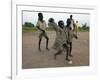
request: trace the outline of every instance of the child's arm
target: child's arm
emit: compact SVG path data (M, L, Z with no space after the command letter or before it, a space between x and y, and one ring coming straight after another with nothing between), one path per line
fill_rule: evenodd
M45 32L44 30L40 28L39 24L37 23L36 27L37 27L40 31Z
M77 32L77 26L74 22L74 32L78 33Z
M73 33L74 31L73 35L75 39L78 39L77 32L77 26L74 22L74 29Z
M56 31L57 31L58 26L56 25L58 24L54 23L49 22L48 25L49 26Z

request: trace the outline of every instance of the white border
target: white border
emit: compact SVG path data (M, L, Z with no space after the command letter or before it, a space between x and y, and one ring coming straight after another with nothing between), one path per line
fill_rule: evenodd
M14 4L13 2L12 17L12 27L13 25L12 30L12 79L23 78L24 78L24 80L28 78L43 78L47 77L47 78L51 77L62 76L78 76L91 74L95 74L97 70L96 55L97 55L96 52L96 48L95 43L96 35L95 31L96 33L96 24L94 24L94 22L96 19L96 9L92 7L88 6L90 7L81 7L82 8L84 9L79 9L80 7L72 6L73 8L77 8L75 9L69 9L66 7L72 7L70 6L66 6L62 7L64 6L59 7L60 5L58 7L58 8L53 6L53 7L42 6L40 7L32 5L25 6L24 4ZM90 29L90 66L78 67L69 67L65 68L67 67L61 68L52 68L36 69L28 69L24 70L20 69L22 68L22 63L21 63L22 58L21 54L22 56L22 44L21 46L22 42L21 43L22 39L22 20L21 22L22 18L22 10L28 10L45 11L56 11L54 10L61 12L77 12L75 11L83 13L89 13L91 17L90 24L91 28ZM85 9L83 8L87 8L87 10Z

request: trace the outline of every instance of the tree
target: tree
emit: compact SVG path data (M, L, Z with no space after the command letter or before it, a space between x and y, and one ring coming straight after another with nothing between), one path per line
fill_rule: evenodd
M87 28L87 24L86 23L82 25L82 29L86 29Z
M82 29L85 30L89 30L89 25L88 27L86 23L82 25Z
M30 22L25 22L23 26L24 27L35 27L33 26L35 25Z
M83 28L87 27L87 24L86 23L82 25Z

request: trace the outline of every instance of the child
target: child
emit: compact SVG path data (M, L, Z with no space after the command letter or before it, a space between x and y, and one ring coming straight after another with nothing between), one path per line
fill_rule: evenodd
M73 37L77 39L78 39L77 34L77 27L73 18L73 15L70 15L70 18L67 19L68 24L70 22L69 26L71 26L68 28L71 28L69 29L73 31Z
M61 19L58 23L58 25L55 23L53 18L50 18L49 20L49 24L47 25L51 26L52 26L52 27L56 32L56 37L53 47L57 52L54 54L54 58L56 59L56 56L62 53L65 48L66 52L66 60L69 61L71 60L68 58L68 52L67 54L68 50L66 42L67 38L67 37L64 30L64 23Z
M41 50L41 48L40 47L42 38L43 36L46 40L46 49L49 50L48 47L48 43L49 39L45 31L46 27L46 24L44 20L43 19L43 14L42 13L38 13L38 21L36 26L40 32L39 37L39 43L38 44L39 48L38 48L40 52Z
M70 19L72 20L68 19L67 18L67 22L66 29L65 29L68 35L68 41L67 39L68 49L68 56L72 57L72 53L71 55L72 49L72 43L73 37L77 39L78 38L76 34L74 33L75 31L75 24L73 28L72 27L72 21L74 20Z

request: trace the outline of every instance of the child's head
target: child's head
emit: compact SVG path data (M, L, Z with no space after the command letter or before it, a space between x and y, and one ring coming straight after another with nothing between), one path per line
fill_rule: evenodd
M53 18L49 18L48 22L49 22L53 23L54 21L54 19Z
M78 23L78 21L75 22Z
M64 23L61 19L59 22L58 20L58 26L62 28L64 28Z
M43 14L42 13L38 13L38 16L39 20L43 20Z
M67 19L66 24L67 22L67 27L71 24L71 20L69 19Z
M70 15L70 19L72 19L73 15Z

